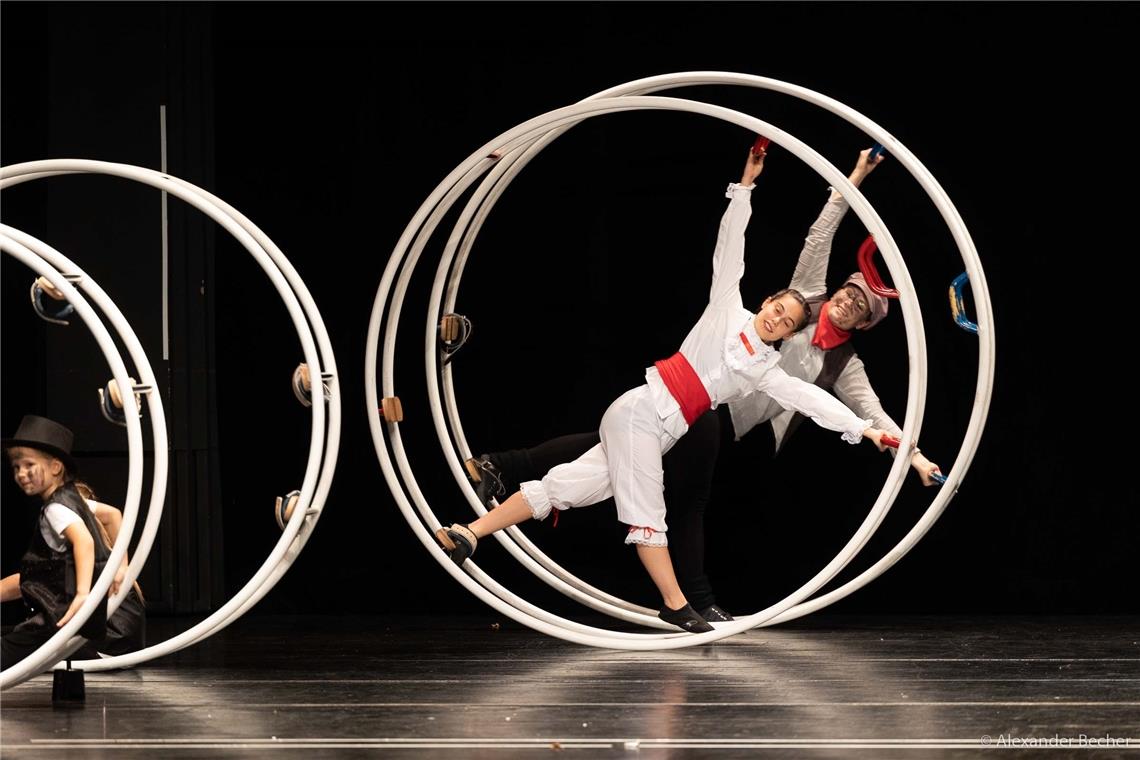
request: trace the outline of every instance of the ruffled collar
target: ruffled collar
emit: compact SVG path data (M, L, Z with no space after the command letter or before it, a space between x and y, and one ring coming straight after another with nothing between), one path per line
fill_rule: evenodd
M743 324L737 334L733 335L726 339L724 355L729 365L735 369L744 369L762 362L776 350L773 346L764 343L754 328L754 314Z

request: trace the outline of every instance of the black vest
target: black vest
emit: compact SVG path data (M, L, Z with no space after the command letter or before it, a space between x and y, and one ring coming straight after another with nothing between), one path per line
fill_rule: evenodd
M95 517L72 483L68 482L54 491L41 511L37 526L29 546L21 561L20 578L20 590L30 616L24 625L40 625L53 627L63 617L76 593L75 564L74 554L70 547L61 552L51 548L43 538L42 527L47 522L43 512L49 503L59 503L77 514L93 537L95 558L92 579L92 585L105 567L110 552L104 543ZM80 629L78 635L91 639L103 639L107 622L105 598Z

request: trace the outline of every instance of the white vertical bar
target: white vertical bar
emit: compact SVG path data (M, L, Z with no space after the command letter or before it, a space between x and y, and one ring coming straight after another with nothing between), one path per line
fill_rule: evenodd
M168 196L166 191L161 192L161 202L162 292L162 357L165 362L169 360L169 268L168 256L169 252L168 241ZM160 169L163 174L167 174L167 143L166 120L166 105L160 105Z

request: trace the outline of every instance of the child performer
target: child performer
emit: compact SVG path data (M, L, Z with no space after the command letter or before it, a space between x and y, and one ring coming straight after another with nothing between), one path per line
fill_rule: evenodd
M30 617L3 637L0 664L6 669L33 653L71 619L88 597L94 579L102 571L110 552L99 536L99 528L95 515L74 486L75 463L70 454L74 436L68 428L44 417L27 415L23 419L14 437L3 441L16 482L27 495L40 497L43 503L36 531L22 560L20 573L0 579L0 600L7 601L23 598ZM79 630L77 634L96 642L105 636L107 622L106 603L99 605Z

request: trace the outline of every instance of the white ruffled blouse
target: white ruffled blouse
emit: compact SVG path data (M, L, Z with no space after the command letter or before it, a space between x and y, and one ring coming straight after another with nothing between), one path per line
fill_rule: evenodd
M833 396L812 384L790 376L777 366L780 358L779 351L761 340L754 327L753 313L743 307L739 286L744 270L744 232L751 214L750 202L751 188L733 183L725 195L731 199L721 223L713 261L713 277L709 304L682 344L680 349L702 382L710 397L713 407L739 399L755 391L762 391L784 408L800 412L825 428L842 433L844 441L859 443L864 429L873 426L870 420L860 418ZM649 367L645 373L659 417L675 421L680 407L661 380L655 367Z

